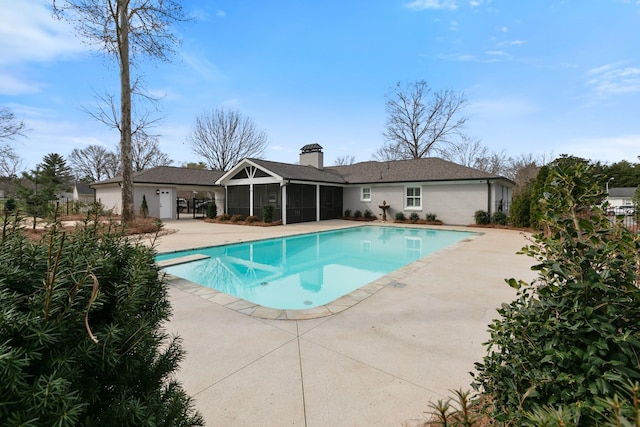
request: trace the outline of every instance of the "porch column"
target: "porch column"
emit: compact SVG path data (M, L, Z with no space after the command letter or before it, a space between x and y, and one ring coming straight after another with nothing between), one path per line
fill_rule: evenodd
M281 198L282 196L281 205L281 210L282 208L281 217L283 225L287 225L287 215L286 217L287 209L287 188L286 184L282 185L281 186Z
M320 220L320 185L318 184L316 184L316 221L319 222Z
M253 183L250 183L249 186L250 187L249 190L250 207L250 211L249 215L252 216L254 215L254 190Z

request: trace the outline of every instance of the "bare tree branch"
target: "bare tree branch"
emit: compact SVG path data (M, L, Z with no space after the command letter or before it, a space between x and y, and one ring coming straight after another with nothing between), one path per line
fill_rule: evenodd
M23 165L22 161L13 148L7 144L2 144L0 147L0 180L7 180L14 179L18 177L18 172L22 169Z
M24 121L17 119L11 110L7 107L0 107L0 141L5 140L13 140L17 136L25 136L24 132L26 129L26 125Z
M344 155L346 156L341 156L337 157L334 163L335 166L339 166L350 165L355 163L355 156L353 155Z
M174 162L169 156L161 151L159 147L159 141L157 137L147 135L143 133L135 133L133 137L133 150L132 154L134 171L136 172L159 166L167 166Z
M203 158L209 168L215 170L227 171L242 159L249 157L261 157L268 143L268 139L265 132L257 130L252 120L244 117L237 111L230 111L220 108L210 112L204 112L197 118L192 133L188 136L193 152Z
M436 144L450 143L453 137L459 135L467 119L459 114L467 102L463 94L448 90L432 90L425 81L421 80L404 86L399 82L391 93L387 95L386 110L388 115L384 135L389 144L377 155L395 155L394 159L421 158L428 156L429 152Z
M83 149L74 149L69 156L69 162L77 181L98 182L104 180L113 178L119 174L119 164L117 154L108 150L102 146L98 145L91 145Z
M119 66L120 88L120 106L119 119L112 122L120 130L120 156L122 179L122 220L125 224L134 218L133 191L132 133L139 131L141 127L132 128L132 106L131 95L136 85L131 83L130 67L132 61L143 55L166 62L179 42L172 29L174 22L185 20L181 4L178 0L52 0L53 9L56 16L73 24L78 34L89 44L97 46L107 54L115 58ZM118 116L97 113L97 117L105 119Z

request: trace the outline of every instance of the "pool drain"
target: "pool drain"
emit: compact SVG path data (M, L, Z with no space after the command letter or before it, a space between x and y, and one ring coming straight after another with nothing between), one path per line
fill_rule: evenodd
M270 283L266 282L261 282L260 285L262 286L266 286Z
M305 303L303 304L307 305L311 305L312 303L312 301L307 300L303 302Z

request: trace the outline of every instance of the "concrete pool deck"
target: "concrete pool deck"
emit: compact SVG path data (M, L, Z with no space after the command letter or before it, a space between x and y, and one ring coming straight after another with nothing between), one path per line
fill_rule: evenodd
M524 235L519 231L442 226L437 228L476 231L482 234L424 258L387 276L388 281L403 286L385 286L348 308L331 315L303 320L274 320L254 317L226 304L224 295L213 298L208 289L177 283L169 286L173 315L167 329L181 336L187 354L177 375L209 426L415 426L425 421L429 403L450 397L453 389L470 389L470 373L486 352L482 344L488 337L487 326L497 315L495 309L515 296L515 291L503 282L505 278L532 279L536 275L529 269L535 260L515 253L528 243ZM164 252L311 232L360 225L354 222L337 220L272 227L258 227L215 224L183 219L165 222L165 228L178 231L160 237L155 244L159 252Z

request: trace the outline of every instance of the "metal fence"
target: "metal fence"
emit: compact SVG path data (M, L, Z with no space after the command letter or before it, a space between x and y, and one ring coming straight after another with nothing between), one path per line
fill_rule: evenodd
M28 201L20 199L13 199L15 205L13 208L26 215L36 215L40 217L45 216L66 216L84 214L88 212L92 206L93 202L75 200L67 198L60 198L60 199L44 201ZM0 212L6 211L10 198L0 199Z

